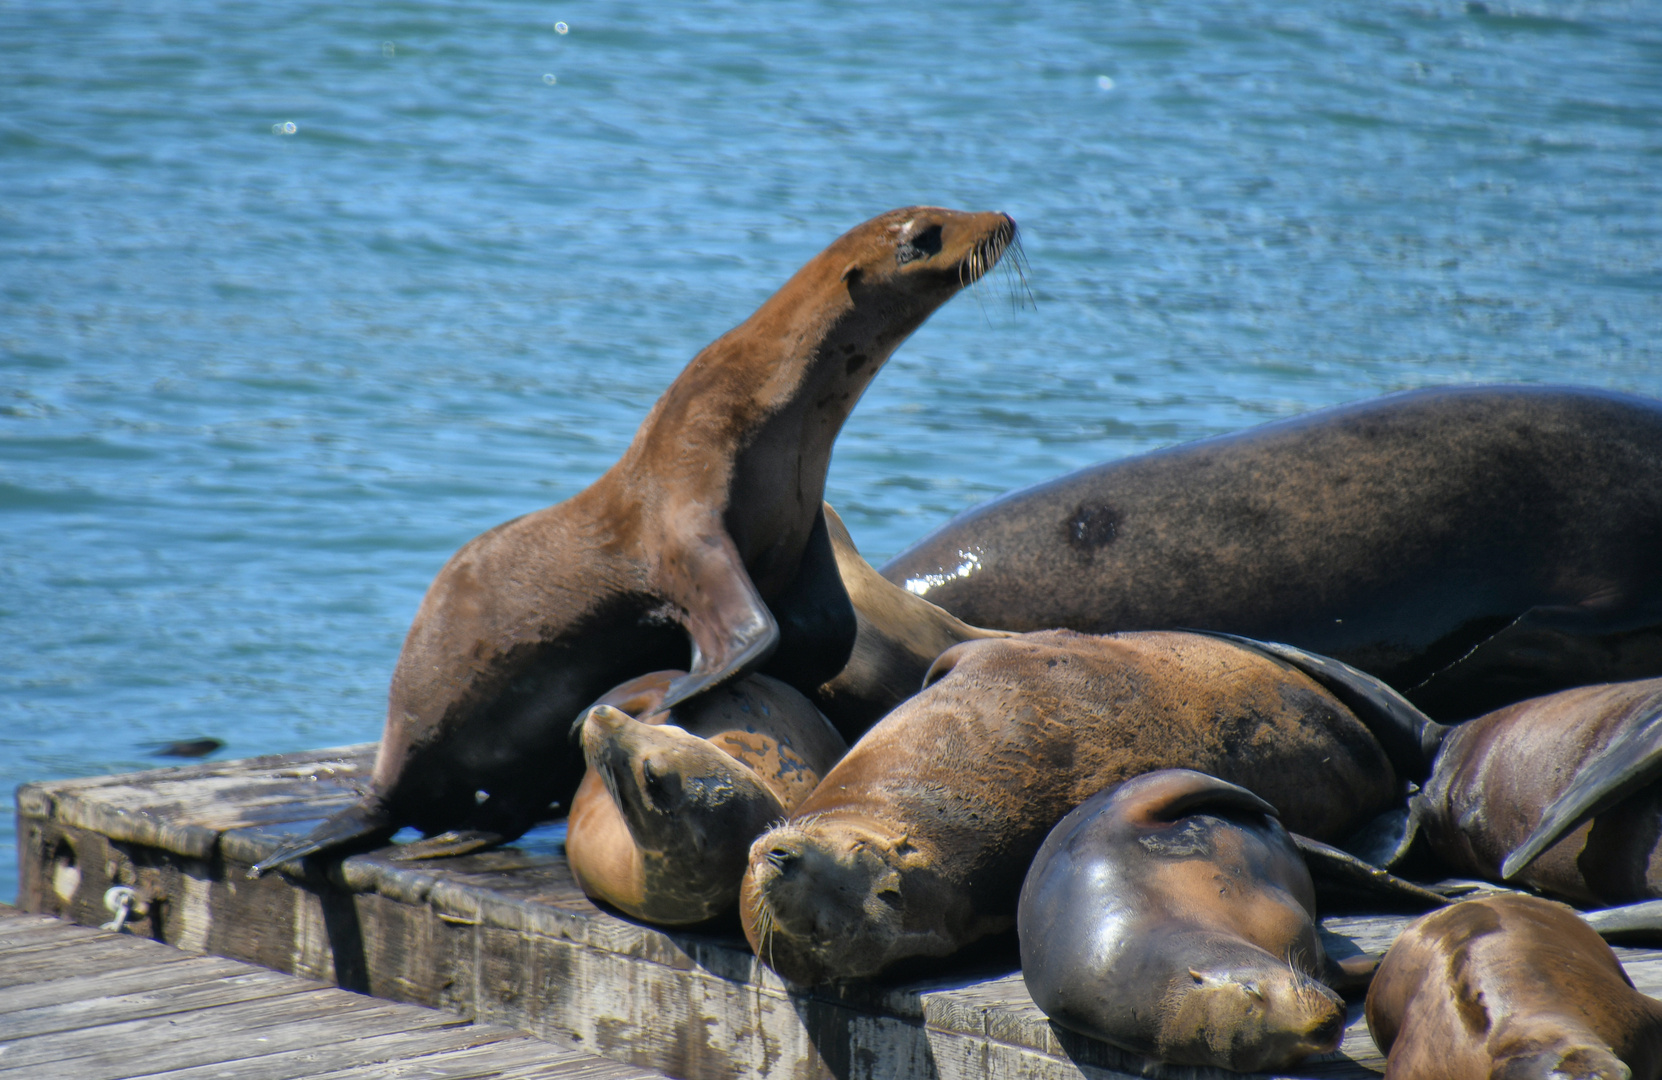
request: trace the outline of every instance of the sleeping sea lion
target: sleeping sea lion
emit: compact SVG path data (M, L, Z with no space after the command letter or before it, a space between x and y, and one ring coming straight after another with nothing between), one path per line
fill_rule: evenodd
M1509 880L1581 905L1606 905L1662 897L1662 750L1662 678L1573 689L1511 705L1453 728L1444 740L1430 778L1410 802L1415 825L1441 861L1455 872L1497 880Z
M1341 965L1327 957L1316 931L1314 885L1302 857L1271 805L1243 788L1188 769L1147 773L1093 796L1053 828L1025 877L1018 912L1022 974L1032 998L1053 1022L1161 1061L1249 1071L1280 1069L1337 1047L1346 1023L1345 1004L1330 986L1362 990L1377 961L1363 955Z
M387 721L368 792L358 803L257 864L254 874L293 858L345 844L369 845L407 824L443 837L420 849L425 854L453 854L517 837L555 802L567 803L581 776L581 760L565 742L571 719L605 689L644 671L684 666L689 672L668 691L668 706L756 669L779 647L787 679L810 690L841 670L855 633L854 618L831 556L820 504L833 440L868 383L898 345L943 302L988 271L1015 239L1015 223L1007 215L912 207L886 213L849 231L816 256L746 321L701 351L655 404L621 459L591 486L567 501L498 526L466 544L441 570L419 608L393 675Z
M945 652L930 671L927 686L868 731L785 823L756 839L741 889L740 914L756 954L799 984L873 975L908 957L942 956L1013 923L1021 880L1035 851L1056 821L1097 791L1143 772L1172 767L1197 768L1249 788L1276 808L1289 828L1322 839L1342 836L1401 796L1396 774L1379 744L1352 712L1308 676L1256 651L1208 636L1163 632L1093 637L1062 631L966 642Z
M885 576L972 623L1018 631L1061 626L1094 633L1154 627L1214 629L1288 643L1348 662L1394 685L1438 721L1461 720L1531 696L1592 682L1662 676L1662 401L1599 390L1540 387L1464 387L1403 392L1103 464L1008 494L956 517L881 568Z
M1463 902L1431 914L1410 925L1382 960L1367 997L1365 1011L1370 1034L1387 1058L1385 1080L1653 1080L1662 1075L1662 1005L1637 992L1608 945L1567 906L1539 898L1510 893Z
M757 674L725 684L669 711L657 708L671 683L685 672L664 672L631 681L607 695L583 714L582 739L588 770L572 802L565 845L571 870L585 893L646 921L669 924L699 923L734 905L752 839L799 804L848 748L830 724L802 694L781 681Z
M824 513L839 574L854 609L857 627L854 645L843 671L813 692L814 701L847 740L855 740L903 700L916 693L935 658L955 644L972 639L1010 636L1006 633L968 625L933 604L889 582L861 557L839 515L826 503Z

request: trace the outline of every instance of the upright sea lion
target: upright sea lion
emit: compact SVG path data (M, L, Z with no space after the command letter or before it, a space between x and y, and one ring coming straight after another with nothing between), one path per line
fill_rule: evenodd
M1405 931L1380 963L1365 1004L1366 1020L1374 1040L1387 1057L1385 1080L1652 1080L1662 1076L1662 1005L1637 992L1608 945L1567 906L1535 897L1507 894L1463 902L1421 918Z
M666 711L657 708L669 684L683 672L666 672L631 681L607 695L583 715L582 739L588 770L571 805L566 847L572 873L586 893L643 920L682 925L706 920L734 905L752 839L799 804L848 748L828 721L802 694L781 681L759 674L726 684Z
M517 837L555 801L569 801L582 766L565 739L572 718L605 689L646 670L687 667L665 702L670 706L762 665L780 644L787 679L810 690L840 671L855 634L854 617L836 572L819 506L833 441L864 389L895 348L944 301L989 270L1016 237L1007 215L912 207L885 213L849 231L813 259L747 320L700 352L652 408L623 457L590 487L567 501L498 526L465 545L439 573L419 608L393 675L387 721L369 790L360 802L260 862L255 873L292 858L348 843L368 844L410 824L430 834L459 831L424 848L429 854L452 853Z
M1017 913L1023 978L1034 1000L1050 1018L1068 1028L1162 1061L1249 1071L1280 1069L1337 1047L1345 1026L1345 1003L1329 986L1363 987L1375 961L1361 956L1341 965L1327 957L1316 931L1314 886L1299 851L1268 803L1243 788L1188 769L1150 772L1093 796L1053 828L1025 877Z
M1056 821L1097 791L1141 773L1169 767L1197 768L1248 788L1277 808L1288 827L1320 839L1339 837L1400 797L1400 783L1379 744L1351 711L1307 676L1260 653L1213 637L1171 632L1093 637L1062 631L966 642L944 652L930 673L928 685L869 730L784 824L756 839L741 891L740 911L751 946L783 976L800 983L872 975L907 957L946 955L1013 922L1020 883L1033 854Z
M1410 802L1415 824L1441 862L1457 872L1497 880L1506 878L1580 905L1609 905L1662 896L1662 746L1662 678L1579 688L1514 704L1453 728L1442 744L1431 777Z
M1010 636L1002 631L988 630L968 625L933 604L889 582L861 557L839 515L826 503L824 513L839 574L855 612L857 631L853 648L844 669L812 694L816 703L847 740L855 740L884 715L921 688L923 677L940 654L963 640Z
M1404 392L1091 467L1005 496L961 514L882 567L883 574L969 622L1018 631L1063 626L1092 633L1165 626L1220 630L1288 643L1343 660L1387 681L1438 720L1462 720L1527 697L1588 683L1662 674L1662 401L1604 391L1545 387L1466 387Z

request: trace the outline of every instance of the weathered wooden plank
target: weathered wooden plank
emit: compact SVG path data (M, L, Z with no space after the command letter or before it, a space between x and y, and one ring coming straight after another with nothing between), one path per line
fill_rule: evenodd
M471 1025L466 1027L365 1036L321 1046L282 1051L147 1074L147 1080L319 1080L323 1076L426 1077L460 1080L473 1077L518 1077L525 1066L585 1058L576 1052L558 1048L495 1025Z
M90 948L75 947L73 966L67 962L66 944L43 950L8 955L0 966L0 988L4 988L118 970L146 962L146 956L137 938L113 938L98 941Z
M558 827L536 830L520 846L435 862L399 863L383 851L248 882L242 872L295 830L356 794L373 751L372 746L33 787L20 801L24 892L34 906L90 923L107 917L97 904L108 883L140 885L162 898L134 929L192 950L246 959L373 994L502 1022L642 1068L711 1080L1065 1080L1149 1076L1175 1080L1203 1073L1151 1063L1053 1027L1032 1002L1011 964L1007 939L931 981L903 985L855 984L805 993L789 988L751 954L734 926L667 932L603 912L581 895L563 858ZM1324 944L1335 955L1384 952L1411 917L1348 915L1323 919ZM1355 1008L1340 1053L1297 1070L1295 1076L1355 1080L1376 1075L1382 1064ZM1640 986L1662 990L1662 953L1618 949ZM346 1074L375 1065L340 1065Z
M181 954L178 959L156 960L96 974L82 974L78 959L71 956L62 961L68 977L0 989L0 1015L35 1008L102 996L115 996L149 990L157 991L207 983L248 973L248 965L219 958ZM0 956L0 967L4 967L6 959Z
M7 1037L18 1040L65 1031L79 1031L123 1022L193 1013L200 1010L242 1002L261 1001L316 992L316 986L280 973L254 970L203 983L86 998L14 1011L0 1019Z
M6 1065L0 1076L16 1070L26 1074L54 1063L73 1063L73 1074L81 1080L120 1080L133 1074L134 1065L141 1061L147 1073L247 1058L277 1051L321 1046L365 1036L465 1025L466 1020L436 1012L396 1007L362 998L363 1004L345 1004L323 989L309 993L205 1008L188 1013L105 1024L98 1027L25 1038L11 1042L0 1060Z

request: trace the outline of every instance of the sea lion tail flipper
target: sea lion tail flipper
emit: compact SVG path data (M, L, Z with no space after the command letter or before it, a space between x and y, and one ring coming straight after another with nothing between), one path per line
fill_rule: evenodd
M1510 880L1524 870L1531 862L1570 831L1662 776L1662 701L1652 701L1650 708L1629 724L1594 757L1582 765L1573 781L1546 807L1535 830L1502 862L1501 879Z
M1346 851L1293 832L1291 836L1310 872L1320 906L1367 907L1381 906L1393 910L1429 911L1447 905L1447 898L1403 879Z
M1195 630L1188 631L1226 640L1280 660L1307 674L1340 699L1374 735L1400 776L1422 783L1430 773L1435 755L1450 728L1429 718L1395 689L1373 676L1341 661L1283 643L1262 641L1217 631Z
M689 672L670 684L659 707L667 710L729 680L748 674L767 660L777 646L780 634L777 624L750 577L730 536L723 532L696 537L681 554L675 580L667 586L668 598L682 607L682 621L692 640L692 659Z
M396 830L380 800L365 798L328 818L305 836L281 846L274 852L250 867L247 877L256 878L285 863L322 851L345 846L360 850L375 846L391 837Z

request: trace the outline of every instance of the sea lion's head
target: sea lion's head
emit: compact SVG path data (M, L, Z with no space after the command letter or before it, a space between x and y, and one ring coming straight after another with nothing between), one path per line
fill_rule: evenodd
M630 913L655 921L685 923L711 917L733 903L752 839L786 814L777 796L752 770L710 742L673 725L651 725L638 722L616 708L602 704L590 708L582 720L582 738L587 766L601 777L645 862L642 904Z
M1342 998L1324 984L1261 949L1236 939L1208 942L1208 961L1175 974L1160 1005L1159 1057L1175 1063L1217 1066L1245 1073L1286 1068L1313 1054L1336 1050L1343 1033L1347 1014Z
M838 426L865 386L902 341L953 295L986 275L1016 242L1017 228L1012 218L1000 212L961 212L938 207L914 206L889 211L851 228L812 259L743 324L711 347L727 355L732 345L759 340L792 343L818 373L794 392L805 389L812 395L817 412L835 416ZM770 377L785 386L776 370Z
M902 956L946 956L964 939L952 927L974 917L941 878L932 854L912 843L905 833L863 814L809 815L771 829L755 840L740 891L740 911L745 933L757 955L787 979L803 985L874 975Z

